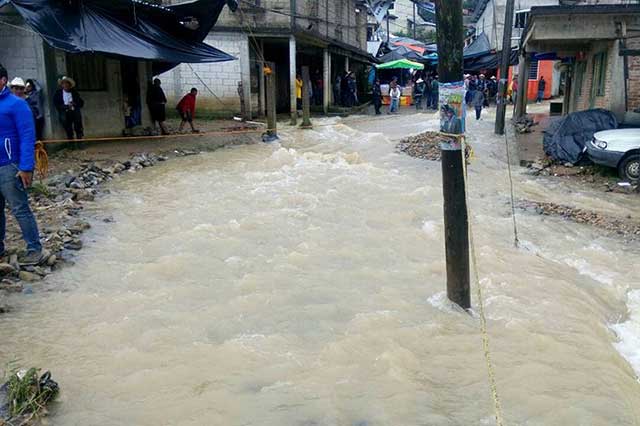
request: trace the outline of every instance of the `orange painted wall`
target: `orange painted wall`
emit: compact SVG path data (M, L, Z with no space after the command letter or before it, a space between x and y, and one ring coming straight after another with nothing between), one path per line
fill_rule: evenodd
M551 95L553 79L553 71L554 61L548 60L539 61L538 72L538 79L543 75L547 83L545 90L544 99L549 99ZM538 85L538 80L528 80L527 96L529 100L534 101L537 99ZM509 80L513 79L514 72L517 68L517 66L513 66L509 68ZM499 69L498 71L498 79L499 77Z
M543 61L539 61L538 72L538 79L543 75L547 83L546 86L544 95L544 99L547 99L551 97L551 88L553 80L553 71L554 61L547 60ZM527 95L529 100L536 100L538 92L538 80L529 80Z

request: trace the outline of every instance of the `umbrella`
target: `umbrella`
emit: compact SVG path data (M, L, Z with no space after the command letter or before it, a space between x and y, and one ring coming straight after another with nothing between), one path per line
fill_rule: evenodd
M419 63L413 62L409 60L405 59L401 59L399 60L392 61L377 65L376 64L377 69L412 69L423 70L425 65Z

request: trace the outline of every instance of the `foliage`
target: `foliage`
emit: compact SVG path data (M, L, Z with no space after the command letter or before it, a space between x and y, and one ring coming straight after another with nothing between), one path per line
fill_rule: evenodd
M416 36L414 37L413 31L403 32L405 31L394 32L394 35L398 37L405 37L412 38L423 43L427 44L436 43L436 32L432 30L427 30L423 28L419 28L416 32Z
M34 195L40 195L48 198L52 195L50 190L47 185L44 184L40 182L34 182L30 188L29 187L29 192L33 194Z
M13 368L8 370L7 381L5 386L6 390L10 420L16 419L20 419L21 424L27 424L29 419L36 417L44 411L46 404L57 396L59 389L57 383L52 380L49 371L40 376L40 370L33 367L27 370L17 370ZM29 416L23 421L22 416ZM12 424L8 422L5 424Z

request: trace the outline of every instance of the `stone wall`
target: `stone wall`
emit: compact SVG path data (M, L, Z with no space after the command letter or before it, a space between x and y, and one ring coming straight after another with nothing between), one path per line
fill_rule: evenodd
M242 80L246 97L251 86L250 75L250 59L248 38L245 34L228 32L211 32L205 42L237 58L236 60L218 63L202 64L182 64L170 71L159 76L169 102L168 108L173 108L181 98L193 87L199 90L197 106L197 110L206 113L214 112L226 115L232 115L240 112L240 98L237 90L238 82Z

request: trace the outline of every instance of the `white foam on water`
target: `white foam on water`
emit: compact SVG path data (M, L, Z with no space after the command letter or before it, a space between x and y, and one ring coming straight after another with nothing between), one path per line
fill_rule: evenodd
M610 271L598 271L594 270L590 263L584 259L580 258L566 258L564 260L565 264L575 269L582 275L589 277L602 284L608 285L612 285L616 274Z
M638 377L640 377L640 290L633 290L628 293L628 300L629 318L625 322L612 325L611 327L616 333L620 341L614 344L619 353L625 358L634 369Z
M438 225L435 221L425 220L422 227L422 231L426 234L431 237L436 237L438 234Z

